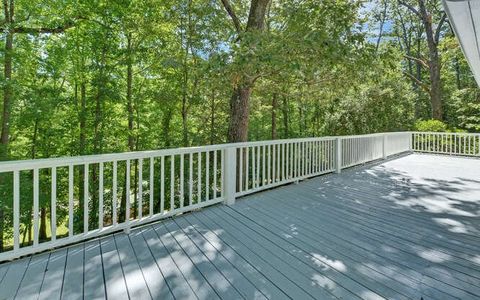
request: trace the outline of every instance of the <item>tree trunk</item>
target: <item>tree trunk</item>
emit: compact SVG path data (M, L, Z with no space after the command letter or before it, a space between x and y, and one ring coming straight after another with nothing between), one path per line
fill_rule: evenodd
M210 114L210 143L212 146L215 142L215 91L216 90L212 89L211 99Z
M42 241L46 241L47 239L46 226L47 222L46 217L46 209L45 207L41 207L40 213L40 217L39 236L39 240Z
M456 83L457 89L458 90L462 89L461 79L461 75L459 61L457 57L454 58L454 59Z
M84 82L82 82L80 88L80 98L81 105L79 115L80 136L79 137L79 154L83 156L86 152L86 115L87 117L86 108L86 86Z
M425 4L425 0L419 0L419 11L425 30L429 52L429 74L431 86L430 87L430 93L432 114L432 118L439 120L443 120L443 111L441 87L441 64L439 55L437 42L436 40L432 22L432 16L427 10ZM438 27L437 30L441 30Z
M128 123L128 145L129 151L134 151L135 149L134 119L134 111L132 90L133 80L133 72L132 49L132 42L131 33L127 33L127 60L126 58L127 65L127 91L126 95L127 99ZM133 195L134 199L134 204L132 208L132 213L134 218L136 217L137 189L137 170L138 164L135 159L134 168L134 180L133 185L134 191ZM125 190L125 194L130 191ZM130 174L126 174L127 177Z
M10 120L10 113L12 97L12 62L13 40L13 33L7 32L5 36L4 68L4 77L3 100L2 125L1 135L0 140L0 160L4 160L8 159L8 154L9 152L8 148L9 142Z
M272 140L273 140L277 139L277 135L276 116L276 112L278 104L277 97L278 99L278 97L277 93L274 93L272 98L272 102L271 121L271 136Z
M126 94L128 118L128 145L129 151L134 151L134 147L135 143L134 138L134 111L132 97L133 72L132 60L131 53L132 55L131 40L131 36L130 32L127 36L127 60L126 58L127 64L127 87Z
M284 138L288 138L289 136L289 127L288 108L288 101L287 96L283 96L282 99L282 107L284 134Z
M181 46L185 45L183 56L183 62L182 95L182 106L181 110L182 122L182 143L185 148L189 145L188 128L188 96L189 74L188 60L189 54L189 50L191 41L190 37L191 17L191 5L192 1L190 0L188 3L187 11L188 19L187 24L183 24L183 17L181 20L181 26L185 28L181 35Z
M248 133L249 111L249 100L251 95L252 89L249 85L236 87L230 100L230 119L228 131L228 142L244 142L248 140Z
M377 38L376 47L375 49L377 53L380 45L381 39L383 35L384 26L387 15L387 0L383 1L383 5L384 5L380 22L379 31L378 37Z
M10 112L12 97L12 63L13 41L13 32L10 30L5 31L4 65L3 99L2 126L0 136L0 160L8 160L9 154L9 148L8 150L9 142L10 120ZM5 204L3 199L0 199L0 253L4 248L4 206ZM10 3L10 7L8 7L7 1L4 1L5 23L13 25L13 0ZM6 181L5 174L0 174L0 183Z
M249 109L249 102L253 87L254 81L246 78L255 78L256 74L247 74L242 76L242 80L237 84L234 87L232 95L230 99L230 114L228 132L228 142L242 142L247 141L248 137ZM270 0L251 0L246 29L247 32L252 31L263 32L265 25L265 18ZM226 10L232 18L232 20L239 34L241 34L241 28L239 18L236 16L227 0L221 0ZM255 48L255 41L251 41L247 48Z

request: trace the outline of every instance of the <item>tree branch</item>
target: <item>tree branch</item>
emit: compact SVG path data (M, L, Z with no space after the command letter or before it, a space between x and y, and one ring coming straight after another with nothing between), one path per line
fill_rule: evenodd
M235 13L232 6L230 4L229 0L221 0L224 7L227 12L231 18L235 27L236 31L240 34L242 31L241 24L239 19Z
M407 72L404 72L402 73L411 79L426 92L430 95L431 95L431 92L429 86L421 81L413 75Z
M35 27L37 28L19 26L14 28L13 31L15 33L36 34L41 34L52 33L50 34L62 33L76 25L76 22L72 21L68 21L68 22L62 25L55 27Z
M404 6L414 13L415 14L420 17L421 17L421 16L418 10L416 9L411 5L407 3L400 0L398 0L398 2L399 4Z
M418 63L424 67L428 69L429 67L428 63L423 60L419 58L413 57L408 55L404 55L404 57L410 60L412 60Z
M446 20L447 14L444 12L438 24L436 29L435 34L434 40L437 45L439 45L438 44L440 37L441 30L443 25Z
M11 21L10 18L9 13L8 2L7 0L3 0L3 4L4 10L5 19L6 23Z

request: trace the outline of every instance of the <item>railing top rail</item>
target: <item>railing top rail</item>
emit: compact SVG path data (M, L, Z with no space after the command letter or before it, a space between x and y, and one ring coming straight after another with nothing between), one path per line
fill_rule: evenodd
M430 134L437 135L441 134L445 135L467 135L480 136L480 133L459 132L442 132L424 131L413 131L410 133L415 134Z
M262 141L218 144L205 146L177 148L154 150L131 152L104 154L64 157L27 160L17 160L0 162L0 173L29 170L42 168L65 167L72 165L81 165L95 163L141 159L156 157L185 154L210 151L225 149L231 147L246 147L278 144L296 142L302 142L326 140L331 140L339 138L358 138L374 136L378 136L386 134L399 134L408 132L391 132L389 133L379 133L359 135L343 136L337 136L315 137L291 139L283 139Z

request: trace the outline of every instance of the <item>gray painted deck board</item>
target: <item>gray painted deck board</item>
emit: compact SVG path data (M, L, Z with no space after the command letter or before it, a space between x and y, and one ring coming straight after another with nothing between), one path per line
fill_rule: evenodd
M67 254L67 248L64 248L57 251L53 251L50 255L46 270L44 276L42 285L40 291L39 299L44 300L59 299L61 295L64 279L65 266Z
M9 264L4 264L0 265L0 285L3 280L10 266Z
M276 286L289 296L293 298L304 299L309 299L314 297L301 288L305 280L292 268L283 264L283 262L277 265L272 261L270 255L260 255L244 244L235 239L227 230L222 230L224 229L201 212L198 213L191 216L195 218L208 228L209 231L219 232L218 238L224 243L233 249L240 255L256 266L257 269L266 277L276 283ZM299 284L290 280L294 278L299 279L303 282ZM285 274L285 270L293 272Z
M102 258L101 253L100 244L98 240L95 240L90 242L85 243L85 249L84 272L88 275L84 277L84 299L105 299L105 286L103 274Z
M44 253L44 254L33 256L29 264L15 298L22 299L37 299L39 295L41 286L43 281L46 268L48 263L49 257L49 253Z
M247 299L257 298L261 298L260 294L268 298L272 299L289 299L285 293L266 276L258 268L252 261L248 261L231 247L227 244L222 242L218 237L215 232L211 231L198 221L190 216L178 218L175 220L184 226L184 228L190 228L194 230L188 232L195 236L199 234L198 238L201 242L205 242L206 247L215 249L217 252L231 264L260 291L260 293L255 293Z
M253 274L251 274L253 267L249 266L250 267L246 273L250 275L241 274L235 263L229 262L222 253L217 250L214 246L200 235L193 227L182 218L175 218L175 222L178 227L195 245L222 274L239 293L246 299L266 299L266 296L258 289L256 287L254 282L250 281Z
M115 234L114 238L115 240L115 246L119 254L120 260L122 267L124 276L130 297L134 299L147 299L151 298L151 294L145 281L144 275L139 265L133 249L130 243L128 236L124 234Z
M151 253L145 240L142 235L141 231L135 231L130 235L130 239L136 256L143 273L146 282L153 298L158 299L173 300L174 298L171 292L169 287L166 282L164 276L161 271L158 267L156 263L155 259Z
M279 263L283 262L288 265L306 278L303 288L317 298L333 298L332 295L341 298L347 298L352 299L366 290L354 292L356 285L352 282L342 282L343 286L337 284L332 275L328 276L323 272L328 266L318 261L312 261L312 257L289 244L278 238L276 239L267 233L262 231L257 232L244 227L239 227L239 223L232 217L226 215L227 219L223 217L223 213L216 214L218 208L213 208L207 212L211 218L217 220L219 225L230 232L249 247L255 247L256 251L261 255L268 256L269 251L271 253L270 258L277 255ZM283 273L290 275L292 271ZM319 280L315 280L315 278L321 278L321 284ZM325 292L327 289L331 294ZM241 228L239 231L235 228Z
M432 276L437 277L441 273L448 275L455 274L455 278L465 282L478 285L478 279L474 277L475 273L468 269L464 266L448 260L441 262L445 259L448 258L438 251L438 247L426 246L420 247L420 240L417 239L410 242L408 238L398 239L391 238L395 231L388 232L388 231L376 229L376 226L371 226L365 225L362 221L353 219L352 216L346 218L345 214L339 214L329 209L328 213L320 212L317 213L325 218L325 226L333 228L344 228L349 232L355 233L356 235L368 238L370 242L373 241L382 242L386 245L397 250L402 254L407 254L409 259L401 258L407 262L427 266L442 266L442 268L437 270ZM304 210L313 209L306 205L312 204L307 199L307 204L303 203L301 190L291 194L296 196L299 204L303 205ZM268 209L265 203L261 203L262 207ZM406 241L411 246L405 246ZM455 261L455 257L451 257L451 260ZM291 207L286 204L284 208ZM390 256L394 257L397 255L393 254ZM347 226L349 222L351 226Z
M180 228L176 224L174 221L170 221L163 224L170 233L175 239L179 246L184 250L186 254L219 296L224 299L242 299L241 295L227 279L208 259L195 245L195 244L188 239Z
M154 230L165 247L166 248L175 264L182 273L188 283L199 298L204 299L219 299L218 295L208 281L193 263L190 258L175 240L167 229L164 224L160 223L152 226Z
M244 197L231 207L219 205L133 230L129 235L120 233L69 247L35 255L0 265L0 299L172 299L306 299L310 298L417 299L480 299L480 179L480 160L465 158L414 154L377 163L343 170L341 174L326 175Z
M154 257L159 268L162 272L163 276L167 283L172 293L176 299L197 299L197 298L192 288L183 275L164 246L152 227L146 227L141 230L144 237L151 252Z
M327 214L317 211L316 217L321 217L317 220L311 218L311 213L295 212L296 222L305 223L309 226L320 228L327 231L341 233L335 239L346 238L348 241L366 248L372 253L392 259L399 264L407 265L410 268L409 273L413 270L417 270L419 267L423 267L422 274L416 275L426 281L441 279L445 282L454 285L446 288L448 291L457 293L456 287L462 287L466 284L458 279L464 274L454 273L452 277L452 270L445 271L444 269L431 267L432 262L410 252L397 251L396 245L385 243L389 236L373 235L368 234L364 231L356 230L357 223L344 224L348 222L345 218L332 218L331 213ZM279 203L278 198L274 197L271 201L276 201L275 203L282 208L281 210L288 214L292 209L283 208L283 204ZM269 209L268 206L264 206L266 199L259 203L260 209ZM383 243L387 244L377 249L371 246ZM296 193L296 201L300 201L301 197ZM311 210L311 208L303 207L304 210ZM321 235L321 232L317 231L316 234ZM465 295L460 290L460 295ZM339 249L351 249L347 247ZM469 278L474 282L477 280ZM444 273L447 277L441 275Z
M370 267L385 274L385 278L380 278L384 280L392 275L395 280L407 287L411 288L416 284L412 284L412 280L416 281L417 285L422 283L419 279L424 279L422 274L418 272L413 268L408 268L408 264L403 266L401 263L410 259L404 256L397 261L391 257L392 253L389 248L385 249L386 255L381 251L372 246L376 241L366 240L360 234L356 235L352 235L348 234L338 226L332 226L328 227L316 224L306 221L301 213L294 213L290 214L285 211L280 215L274 212L267 211L268 213L258 209L263 207L259 207L248 207L248 213L257 219L266 220L272 222L271 219L280 220L280 223L285 223L288 231L283 234L289 238L297 237L311 242L315 241L322 244L322 251L328 248L328 245L339 252L357 259L362 259L362 264L366 264ZM439 293L424 286L418 287L431 296ZM454 287L446 285L441 282L434 282L443 287L444 292L450 291ZM440 292L441 298L445 298L446 294ZM430 278L425 279L429 281Z
M25 258L12 262L10 266L5 275L5 276L0 285L0 299L11 299L15 296L22 281L26 270L27 270L30 261L33 257L28 257L30 258Z
M273 224L261 223L256 224L245 216L228 209L223 209L227 214L241 222L249 222L249 227L263 235L272 236L272 240L274 239L281 240L280 243L291 249L291 253L298 253L299 258L313 264L325 276L329 276L335 282L349 282L346 286L350 288L352 292L360 295L365 292L370 293L375 293L389 299L406 299L416 294L414 292L404 288L404 285L400 285L395 281L390 281L388 285L378 282L377 278L385 276L373 269L368 269L366 265L367 272L362 272L355 269L349 270L344 266L347 264L353 264L357 262L344 255L339 254L329 250L329 245L311 242L313 240L297 239L295 236L289 235L291 228L287 226L279 231L282 225L277 223ZM317 249L322 249L322 254L317 254ZM341 274L345 276L338 276Z
M111 299L129 299L128 292L119 255L116 246L115 241L113 235L108 237L100 240L101 249L103 265L103 272L105 280L105 285L107 297Z
M62 299L83 299L83 294L84 268L84 243L68 248L65 269L63 284L62 294L61 295Z

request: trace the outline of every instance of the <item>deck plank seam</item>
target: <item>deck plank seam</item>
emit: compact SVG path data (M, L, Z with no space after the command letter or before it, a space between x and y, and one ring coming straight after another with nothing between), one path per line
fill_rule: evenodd
M169 290L171 295L175 300L175 296L169 283L166 279L165 275L163 271L158 264L158 263L155 257L146 240L143 234L142 229L138 230L140 231L139 234L144 241L145 242L146 250L147 248L152 258L161 274L163 279ZM130 240L130 236L129 234L129 238Z
M28 265L27 266L23 272L22 276L19 281L16 290L15 294L13 295L13 299L15 299L20 289L21 285L29 267L32 260L32 257L34 256L30 256L29 259Z
M227 281L231 288L233 288L243 299L247 299L242 295L242 292L238 290L235 286L221 270L211 261L208 257L190 238L177 223L173 220L172 220L175 225L178 229L176 230L180 230L185 237L187 239L190 241L191 245L197 249L198 253L201 253L202 256L207 259L207 260L212 267ZM176 237L174 238L178 241L177 242L181 247L180 243ZM205 279L207 280L206 276Z
M260 227L281 239L295 247L310 257L316 260L316 258L312 256L308 251L301 247L292 243L288 240L283 238L278 234L269 229L264 227L264 225L259 224L251 218L250 219L247 215L240 212L231 207L221 210L230 210L242 216L256 224ZM388 298L388 295L382 295L380 291L373 290L372 288L368 286L354 278L338 270L337 271L345 276L351 280L362 286L373 293L381 295L383 297ZM384 288L389 289L403 295L407 298L412 295L407 295L400 291L394 289L381 283L380 283ZM305 241L301 241L302 244L308 245ZM331 269L336 269L335 267L330 265ZM236 217L230 214L231 218L236 218ZM310 244L310 247L314 248L316 247ZM326 263L323 260L322 263ZM372 277L370 280L374 280ZM376 271L372 269L372 271ZM354 293L353 291L350 292Z
M357 234L368 237L368 239L373 240L375 240L379 242L383 242L379 240L378 241L378 237L372 237L368 235L365 235L365 233L356 231ZM458 287L450 284L451 283L443 282L442 280L442 283L446 284L456 289L460 289L464 291L465 292L469 292ZM318 228L318 225L302 220L303 221L311 226ZM407 252L405 253L410 256L414 255L413 253ZM462 281L468 284L472 284L467 281ZM435 278L431 277L433 280L437 280ZM277 205L279 202L280 201L276 201ZM398 249L399 250L405 252L404 250ZM386 257L385 258L390 260L390 258ZM395 248L395 246L391 246L394 248ZM277 200L279 199L274 199ZM460 280L462 279L457 279Z
M280 274L281 274L281 276L285 278L294 285L308 295L313 298L317 298L316 297L306 290L296 282L291 280L289 275L284 274L284 272L278 269L278 266L269 261L264 259L257 251L253 251L250 247L240 240L234 235L229 234L232 236L233 240L241 244L248 249L273 269ZM216 225L221 227L221 224L220 224L213 219L207 216L205 216L211 220L211 222L215 223ZM205 212L199 212L199 214L205 215ZM297 271L295 272L299 274L300 275L304 275ZM222 239L223 243L228 243L223 239ZM293 267L289 266L289 269L294 269ZM268 248L264 250L268 251ZM202 223L206 225L203 221Z
M185 276L185 275L179 267L177 263L173 258L170 251L169 250L165 245L158 234L151 225L149 227L155 234L165 250L167 252L178 271L182 276L193 293L197 299L199 299L197 293L196 295L195 290L194 288L189 281Z
M158 227L156 226L154 225L162 226L164 227L168 234L173 240L175 243L191 263L197 271L202 277L203 279L210 287L220 299L222 299L221 298L217 291L214 287L208 280L198 267L196 263L194 263L192 259L183 248L174 236L166 225L165 222L160 223L162 224L158 224L152 225L153 228Z
M368 223L361 223L363 224L355 223L363 228L369 229L367 231L374 235L377 231L385 234L390 241L394 242L398 239L416 245L420 245L429 248L430 246L424 244L422 240L413 241L405 238L405 237L398 236L393 232L385 231L381 229L378 229L378 226L368 226L372 224ZM472 262L468 261L461 257L456 256L455 254L447 253L443 251L438 250L446 254L453 256L460 261L454 263L462 267L471 269L474 271L479 272L479 270L472 268L470 264L466 265L461 264L460 262L465 260L466 262L470 263ZM301 189L300 191L295 192L285 191L288 193L293 193L297 198L296 200L305 201L307 200L307 197L299 198L302 193ZM354 217L354 218L363 222L366 222L365 218L361 218L356 215L352 213L350 215ZM342 217L343 210L339 212L333 212L336 215ZM464 273L467 275L472 276L472 274ZM480 273L477 278L480 279ZM400 229L399 226L395 228ZM336 211L339 211L337 207ZM328 212L332 213L332 211Z
M258 286L253 282L234 264L214 245L204 236L193 223L185 217L183 217L186 222L188 222L193 229L206 241L230 264L244 277L259 291L267 298L268 298L261 290L262 288ZM244 261L260 275L262 276L262 278L269 282L274 286L280 291L284 293L275 283L268 279L264 274L248 261L240 254L236 252L237 251L229 246L230 249L235 252L235 254L242 258L243 262ZM286 294L283 295L287 296Z
M118 258L119 262L123 277L123 279L126 289L128 298L131 299L130 292L129 290L127 281L125 275L124 269L120 255L119 251L118 250L117 242L115 238L115 235L113 235L112 238L113 241L115 246L115 251Z
M342 212L348 210L354 217L358 219L356 212L360 212L369 216L368 220L371 222L375 222L384 224L390 227L394 227L395 229L399 229L415 235L421 235L422 238L428 238L428 236L436 232L430 232L423 230L426 228L422 227L417 230L413 230L410 226L404 227L396 225L400 223L395 220L388 220L395 223L391 223L383 217L371 213L367 210L364 210L357 206L353 207L348 205L337 202L338 203L333 204L330 200L323 198L321 204L330 207L334 210ZM444 244L438 246L438 243L433 240L432 243L437 245L437 246L450 248L450 250L468 255L473 255L475 254L463 252L461 249L453 249L449 247L454 246L461 246L450 242L446 247ZM353 198L363 200L367 198L360 197L353 194L345 194L346 196L350 196ZM457 238L453 240L463 244L461 240ZM344 208L340 211L339 207L335 206L336 204ZM476 264L479 264L474 261L469 261ZM470 248L468 243L466 248ZM362 218L362 220L367 220L366 218ZM423 232L419 234L418 230ZM400 215L396 217L402 218ZM448 233L443 233L441 234L445 235ZM387 214L389 212L383 211ZM449 242L447 239L445 242ZM465 258L459 257L461 259ZM408 220L411 222L412 220ZM471 249L473 251L475 250Z
M358 247L358 245L350 242L351 241L345 240L342 237L342 241L343 239L345 243L350 243L356 247ZM388 257L385 257L380 255L378 256L388 261L392 259ZM446 283L443 284L447 284L451 287L457 289L457 287L453 285ZM403 266L401 267L406 267L411 270L416 271L410 267L407 265L408 266ZM395 263L395 265L399 265L398 262L394 261L391 261ZM365 251L370 252L368 249L363 248L364 250ZM317 228L319 227L317 226L309 225ZM418 281L418 279L412 278L413 279L417 281ZM440 292L445 293L445 292L439 290ZM431 279L435 280L437 279L433 278ZM431 287L436 289L438 289L435 287ZM322 231L324 230L322 229L321 229ZM329 233L327 232L326 232L327 234ZM454 297L453 294L452 297Z
M265 279L269 281L283 293L289 298L292 299L289 295L284 289L284 287L280 287L276 282L270 280L269 276L267 276L264 272L266 271L259 270L256 265L249 260L245 256L240 253L229 243L225 242L222 238L212 231L212 229L201 220L199 219L197 215L198 214L203 213L200 211L196 214L192 214L189 216L193 217L204 226L207 228L216 235L219 240L220 240L230 248L234 250L242 259L246 261L256 269ZM268 262L264 260L257 254L252 251L259 259L264 261L264 263L271 267L274 271L287 280L303 291L303 289L291 281L290 279L277 269L269 264ZM311 298L312 296L307 293Z

